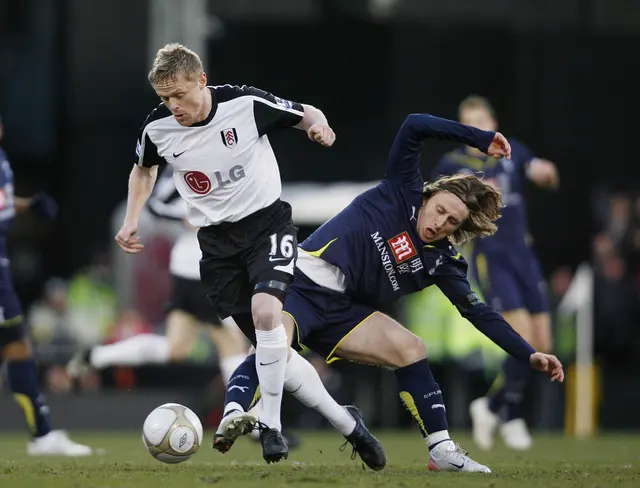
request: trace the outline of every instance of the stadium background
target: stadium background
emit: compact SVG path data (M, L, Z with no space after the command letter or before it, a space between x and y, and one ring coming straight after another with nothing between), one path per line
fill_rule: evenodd
M158 236L142 257L127 259L113 247L113 237L126 191L139 125L158 99L145 81L152 53L165 42L179 40L201 51L211 83L252 84L289 99L312 103L325 111L339 138L329 152L308 142L303 134L285 133L272 137L287 190L295 192L296 184L372 183L380 178L395 130L409 112L427 112L454 119L458 102L470 92L487 96L497 108L502 133L519 138L559 166L562 184L557 194L527 187L531 231L550 286L553 304L560 304L580 263L589 263L595 283L584 305L593 309L596 374L594 379L595 426L602 430L639 429L640 389L638 303L640 276L640 198L636 143L639 75L634 66L640 44L640 4L622 0L519 0L431 0L258 0L194 1L0 0L0 111L6 132L3 143L14 168L18 196L46 189L61 203L60 219L50 226L29 217L17 218L9 241L16 286L27 310L55 423L66 428L138 428L145 413L163 400L184 401L214 424L223 392L216 375L215 351L203 340L187 364L161 368L113 369L87 379L79 392L72 391L62 369L68 357L80 345L103 342L162 327L161 307L169 284L165 273L172 229L150 226ZM435 291L429 291L391 311L426 339L454 428L468 427L467 401L484 392L501 354L485 344ZM340 401L357 400L373 426L390 427L409 425L395 394L394 378L386 371L341 364L322 370L327 385ZM549 385L543 378L530 393L529 418L535 428L572 431L572 378L563 386ZM553 315L558 354L569 365L575 360L576 316L566 312ZM0 395L0 429L23 429L20 415L5 387ZM285 419L293 427L320 427L322 422L287 399ZM452 147L444 142L425 146L423 168L425 176L438 157ZM300 215L301 238L322 222ZM346 199L352 186L339 184L330 188ZM330 212L336 200L328 198L315 204Z

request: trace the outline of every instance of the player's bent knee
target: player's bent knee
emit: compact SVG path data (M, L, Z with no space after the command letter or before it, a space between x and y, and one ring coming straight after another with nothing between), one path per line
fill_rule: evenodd
M408 333L399 346L398 353L398 358L396 367L404 367L427 358L427 350L424 341L413 333L408 332Z
M30 342L26 337L17 341L12 342L3 347L1 353L2 357L6 362L17 361L21 361L29 359L33 357L33 351Z
M182 343L175 343L170 345L170 361L175 362L181 362L186 360L191 352L192 344Z
M259 330L269 330L282 323L282 302L276 297L269 293L260 292L255 294L252 299L252 305L251 310L255 327Z
M401 334L396 331L392 334L388 335L378 349L378 353L384 365L393 368L401 368L410 365L427 357L426 345L422 339L405 329Z

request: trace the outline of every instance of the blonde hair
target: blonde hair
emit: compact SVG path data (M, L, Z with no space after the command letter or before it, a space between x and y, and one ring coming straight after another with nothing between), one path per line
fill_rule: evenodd
M496 113L493 107L487 98L476 94L472 94L464 98L459 105L458 110L458 117L459 119L462 113L465 109L473 109L480 108L484 109L488 111L492 118L497 119Z
M170 81L176 80L180 75L184 75L188 80L193 81L204 71L202 62L198 54L181 44L177 43L170 43L159 49L154 60L153 65L148 75L149 82L154 86Z
M453 194L463 201L469 211L469 216L462 224L450 237L451 241L458 244L473 238L493 235L497 229L495 222L501 215L502 199L499 191L473 174L459 174L457 175L441 177L432 182L426 182L423 189L423 197L427 200L438 192L447 191Z

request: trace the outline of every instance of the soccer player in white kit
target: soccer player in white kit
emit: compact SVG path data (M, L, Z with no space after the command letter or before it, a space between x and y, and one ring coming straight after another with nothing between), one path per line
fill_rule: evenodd
M288 456L288 447L281 433L280 412L286 365L290 353L285 329L282 323L282 305L287 287L291 283L297 255L297 230L292 221L290 204L280 200L281 186L278 164L268 139L269 134L292 126L305 131L309 138L325 146L333 145L335 135L323 113L312 106L288 101L256 88L244 86L207 86L207 78L198 55L182 45L170 44L159 50L149 75L149 82L163 102L145 119L137 144L137 159L130 176L127 210L123 225L115 240L126 253L138 253L144 248L137 234L139 215L154 186L158 165L166 161L173 166L175 184L180 194L187 202L189 223L199 229L198 238L202 254L200 273L211 302L222 319L232 316L256 348L256 363L263 403L261 421L266 427L261 433L263 456L267 462L276 462Z

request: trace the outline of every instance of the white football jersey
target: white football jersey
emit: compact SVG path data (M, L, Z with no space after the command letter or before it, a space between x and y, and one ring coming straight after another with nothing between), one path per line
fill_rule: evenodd
M187 207L186 202L177 192L173 176L173 171L171 165L166 165L164 170L159 176L153 192L147 203L148 210L157 217L172 220L183 221L187 216ZM169 270L172 275L185 279L200 280L199 263L202 255L197 236L197 230L185 227L174 243L170 255Z
M189 222L198 228L225 222L236 222L275 202L281 195L281 183L278 164L267 136L271 132L295 126L302 120L304 109L301 104L281 99L254 87L225 85L210 88L212 96L212 110L206 119L189 127L180 126L164 103L157 107L146 119L141 130L136 150L138 165L149 167L167 162L173 167L175 187L187 203Z

